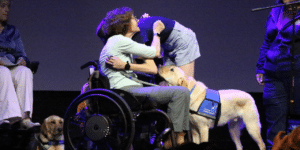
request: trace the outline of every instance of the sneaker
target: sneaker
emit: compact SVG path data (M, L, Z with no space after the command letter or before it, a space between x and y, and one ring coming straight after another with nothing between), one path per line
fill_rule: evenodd
M29 119L23 119L20 123L20 128L22 129L26 129L26 130L38 127L42 126L39 124L41 123L36 122L38 123L34 123Z
M1 120L0 123L0 128L3 129L9 129L11 126L9 121L7 120Z

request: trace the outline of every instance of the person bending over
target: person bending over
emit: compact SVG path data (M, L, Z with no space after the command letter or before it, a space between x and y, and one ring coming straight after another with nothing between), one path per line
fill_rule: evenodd
M159 16L150 16L146 12L139 20L138 25L140 29L140 32L136 34L133 38L134 41L148 45L152 42L153 38L152 25L158 20L163 21L161 22L165 25L165 29L160 33L158 35L160 38L161 45L163 49L162 56L164 61L164 65L175 65L182 69L188 77L189 76L194 77L195 60L200 57L200 50L196 35L192 30L182 25L176 21L171 19Z

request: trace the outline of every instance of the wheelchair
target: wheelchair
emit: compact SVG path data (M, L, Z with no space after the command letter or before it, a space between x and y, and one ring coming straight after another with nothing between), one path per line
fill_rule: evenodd
M110 89L109 80L99 69L98 65L98 61L90 61L81 67L81 69L89 67L92 73L89 77L89 82L87 90L74 99L72 103L69 106L64 117L64 129L65 145L73 150L89 149L92 150L112 150L149 149L163 149L163 142L170 134L173 147L176 147L175 136L172 123L165 110L166 106L163 106L157 103L148 97L136 97L125 91L118 89ZM152 76L144 76L144 78L152 78L151 81L154 81ZM191 137L188 135L188 141L191 141Z

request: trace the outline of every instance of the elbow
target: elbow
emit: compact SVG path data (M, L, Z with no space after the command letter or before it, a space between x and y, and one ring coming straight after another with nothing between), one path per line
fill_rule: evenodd
M158 73L158 69L157 68L154 72L153 70L153 74L156 75Z
M152 67L149 71L148 73L150 74L154 74L154 75L158 73L158 71L157 67Z
M155 58L156 58L160 56L161 55L160 50L161 49L157 49L156 52L154 59Z

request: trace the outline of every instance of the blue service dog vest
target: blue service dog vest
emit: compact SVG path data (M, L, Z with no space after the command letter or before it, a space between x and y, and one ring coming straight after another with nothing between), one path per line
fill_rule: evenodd
M197 114L211 119L215 120L215 126L216 126L219 119L220 113L221 104L220 101L220 96L218 91L210 89L206 89L206 96L202 103L200 105L197 112L196 112L192 110L189 111L193 114ZM190 93L192 94L193 91L196 85L195 85L191 91Z

